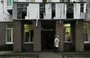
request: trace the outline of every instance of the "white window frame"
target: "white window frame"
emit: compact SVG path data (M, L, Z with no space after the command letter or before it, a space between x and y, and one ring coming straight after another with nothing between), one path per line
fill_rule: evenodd
M6 44L13 44L13 28L6 28L6 40ZM11 31L11 42L8 42L7 39L8 41L7 36L7 30L10 29Z
M90 43L90 41L88 40L83 42L85 43L83 44L87 43ZM88 37L87 39L89 39Z
M88 41L84 41L84 44L86 44L90 43L89 39L88 37Z
M84 41L84 44L86 44L90 43L90 41Z

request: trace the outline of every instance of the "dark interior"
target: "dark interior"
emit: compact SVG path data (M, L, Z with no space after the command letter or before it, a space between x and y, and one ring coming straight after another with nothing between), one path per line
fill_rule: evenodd
M51 21L45 21L47 22L42 22L42 26L41 37L41 47L42 51L52 51L54 47L54 40L55 30L54 26L55 28L55 22Z

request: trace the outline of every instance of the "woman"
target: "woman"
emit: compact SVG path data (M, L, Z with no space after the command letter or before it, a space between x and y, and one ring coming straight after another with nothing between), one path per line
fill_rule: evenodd
M58 52L59 44L59 35L57 35L54 40L55 50L57 52Z

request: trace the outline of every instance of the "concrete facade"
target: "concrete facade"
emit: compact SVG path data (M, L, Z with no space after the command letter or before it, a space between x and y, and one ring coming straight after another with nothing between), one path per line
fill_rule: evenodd
M3 46L5 44L6 38L5 40L6 36L5 33L6 35L6 24L1 22L0 25L0 46ZM2 40L2 38L3 38L3 39Z
M22 51L23 43L23 32L22 31L23 27L22 29L23 26L21 21L15 21L14 24L14 42L13 49L14 47L14 52L21 52Z
M33 37L34 43L34 51L41 51L41 22L39 20L38 25L36 28L36 24L34 20L33 24L34 22L33 26L34 24L34 39Z
M82 21L77 20L76 22L76 26L75 29L76 27L75 34L76 34L75 37L75 43L76 51L84 51L84 44L83 31L83 21L81 20Z
M56 35L59 35L60 42L59 51L64 51L64 28L63 21L59 22L61 21L56 21Z
M40 17L40 5L39 3L35 5L36 4L28 3L24 1L26 0L23 0L23 3L22 1L18 2L14 2L12 12L12 19L8 17L7 16L6 14L4 18L3 16L5 15L2 15L3 11L3 4L0 3L1 9L0 7L1 12L0 12L1 14L0 23L1 21L0 26L0 46L4 45L3 44L7 45L5 40L6 34L6 27L5 23L12 21L13 18L13 22L11 23L15 24L13 26L14 30L13 28L13 36L14 34L13 39L14 40L13 43L15 44L11 44L13 47L13 51L16 52L22 52L24 50L29 52L31 51L36 52L40 52L40 51L42 52L41 38L42 34L41 33L41 29L44 29L40 26L42 26L42 21L55 21L56 26L52 25L55 27L55 35L59 35L60 43L59 47L59 51L62 52L66 50L70 50L71 48L75 49L76 52L81 52L85 51L85 45L87 45L88 45L88 48L90 43L86 44L84 43L84 39L83 30L84 23L87 19L88 22L89 20L89 5L87 5L87 11L84 9L86 9L85 2L83 2L84 4L83 14L84 16L81 16L81 14L82 14L80 10L81 10L80 2L77 1L79 0L70 0L70 2L71 2L75 1L76 2L71 4L73 4L73 18L69 19L68 17L67 19L67 3L70 3L68 2L66 3L62 2L61 3L60 5L59 3L54 5L55 7L54 11L52 5L52 3L50 2L56 2L56 3L60 1L61 0L53 0L49 1L51 0L46 1L51 3L51 4L44 4L45 9L44 7L43 15L44 15L42 19ZM33 43L25 44L24 41L24 25L27 20L29 23L27 23L28 25L30 22L34 22L32 23L34 30L34 32ZM69 34L71 34L72 42L70 43L65 43L65 31L64 24L67 23L71 24L71 31L70 29L71 33ZM53 30L48 29L50 27L53 27L48 24L49 27L43 26L46 28L46 29L43 30L48 32ZM9 13L7 11L6 6L4 6L4 12L8 14L9 16ZM89 31L90 27L89 25L90 21L88 24L88 38L90 38L89 33L90 33ZM22 18L18 18L19 14L18 16L19 11L22 17L25 17L24 19ZM87 15L88 15L86 20L85 18L85 15L84 14L87 12L88 12ZM42 2L42 0L35 0L35 2ZM55 12L54 16L53 16L52 12ZM22 5L26 6L25 7L25 8L21 6ZM21 7L24 10L20 10ZM37 6L37 10L36 12L36 8ZM89 2L86 3L89 4ZM19 7L20 5L20 9ZM24 16L23 15L24 12ZM53 41L52 39L51 41ZM75 22L72 22L73 21ZM66 48L67 47L69 48Z

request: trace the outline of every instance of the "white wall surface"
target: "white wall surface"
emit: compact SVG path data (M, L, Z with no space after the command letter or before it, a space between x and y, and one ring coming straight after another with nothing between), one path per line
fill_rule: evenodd
M60 0L52 0L52 2L60 2Z
M11 21L10 15L9 14L7 10L7 0L3 0L3 4L2 5L1 0L0 1L0 22L4 22Z
M74 19L80 19L80 4L79 3L75 3L74 6Z
M2 5L1 0L0 1L0 13L4 12L3 11L3 3Z
M31 1L36 2L42 2L42 0L16 0L14 1L23 2L33 2Z
M29 6L27 8L27 17L26 15L25 19L39 19L40 15L39 17L39 4L29 4Z

